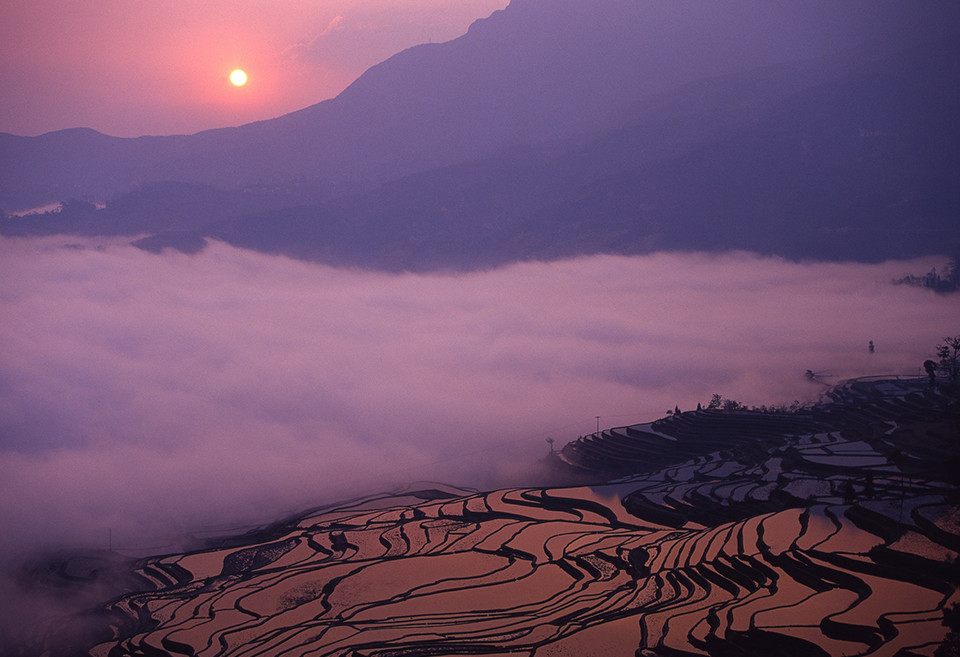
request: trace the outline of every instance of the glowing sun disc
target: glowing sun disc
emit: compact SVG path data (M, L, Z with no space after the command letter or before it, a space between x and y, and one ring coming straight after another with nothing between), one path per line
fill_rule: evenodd
M244 85L247 81L247 76L245 72L240 69L236 69L230 73L230 80L232 84L239 87Z

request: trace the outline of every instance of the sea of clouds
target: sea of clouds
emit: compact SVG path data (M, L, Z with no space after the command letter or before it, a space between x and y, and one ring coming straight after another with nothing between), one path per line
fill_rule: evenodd
M56 546L108 547L137 551L165 550L176 535L266 521L304 508L425 478L481 488L530 482L550 437L560 445L597 428L654 420L676 406L689 410L715 393L753 405L813 401L825 386L806 380L806 369L822 373L827 381L869 374L915 374L943 337L960 333L960 300L890 283L893 277L924 272L942 259L872 264L793 262L747 254L657 254L640 257L593 256L549 263L524 263L476 273L392 274L335 268L213 244L199 255L145 253L122 242L48 238L0 240L0 528L0 554L15 555Z

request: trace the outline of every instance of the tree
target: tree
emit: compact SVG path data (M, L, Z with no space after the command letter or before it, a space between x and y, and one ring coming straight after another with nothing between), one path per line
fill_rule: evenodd
M937 649L934 653L935 657L957 657L960 653L960 608L956 603L951 607L944 607L942 611L944 619L941 623L949 629L944 641Z
M745 410L746 406L742 403L731 399L727 399L718 394L714 394L711 399L706 408L714 410L720 409L729 411L740 410Z
M924 369L929 377L931 386L935 385L936 372L938 365L935 361L927 359L923 364Z
M958 246L953 254L939 273L936 266L923 276L907 275L898 279L894 279L893 283L897 285L907 285L927 288L939 293L948 293L960 290L960 246Z
M945 278L955 289L960 288L960 246L958 246L946 265Z
M941 373L949 377L951 381L956 381L960 376L960 335L952 337L948 337L944 339L943 344L937 346L937 355L939 362L936 369Z

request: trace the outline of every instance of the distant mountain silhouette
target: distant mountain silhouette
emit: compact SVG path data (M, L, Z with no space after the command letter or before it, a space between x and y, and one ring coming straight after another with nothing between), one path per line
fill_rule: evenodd
M552 258L589 253L641 253L663 249L707 250L746 249L790 257L872 260L939 252L959 239L955 224L960 206L960 124L960 100L948 86L932 85L914 75L919 69L938 79L949 79L950 69L960 62L960 47L940 41L891 58L864 64L843 77L824 76L815 64L785 65L690 85L635 108L633 123L599 136L510 149L495 156L414 175L369 192L324 203L222 221L207 228L207 234L241 245L343 264L373 265L389 269L471 268L530 258Z
M960 207L957 131L960 10L951 4L795 2L771 4L765 1L656 3L633 0L513 0L509 7L473 24L466 35L447 43L413 47L370 69L338 97L276 119L185 136L121 139L78 128L31 138L0 134L0 207L10 210L70 198L107 201L107 209L73 219L69 213L2 221L0 233L64 232L130 234L190 231L254 248L346 263L407 269L482 266L515 259L593 252L640 252L658 248L746 248L785 255L871 259L928 252L953 237L952 224Z

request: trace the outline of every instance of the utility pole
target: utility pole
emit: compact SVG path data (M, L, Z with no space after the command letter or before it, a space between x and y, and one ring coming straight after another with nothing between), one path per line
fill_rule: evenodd
M599 437L600 431L600 417L602 417L598 415L597 417L596 415L597 425L597 433Z

